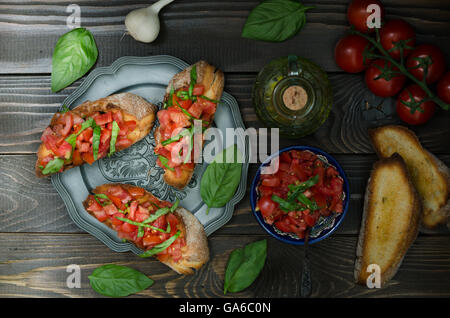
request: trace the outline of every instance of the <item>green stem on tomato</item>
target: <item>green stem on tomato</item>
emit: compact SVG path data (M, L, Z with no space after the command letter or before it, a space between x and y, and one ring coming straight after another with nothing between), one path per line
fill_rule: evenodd
M387 51L383 47L380 42L365 34L360 32L353 29L351 32L360 36L361 36L367 40L379 50L383 55L374 54L370 53L372 57L379 58L389 61L393 65L399 69L402 74L406 76L422 88L427 94L429 98L445 110L449 110L449 105L444 102L436 95L432 92L426 84L425 75L423 80L419 80L411 74L403 64L403 56L400 63L391 57ZM378 29L376 29L376 33L378 34Z

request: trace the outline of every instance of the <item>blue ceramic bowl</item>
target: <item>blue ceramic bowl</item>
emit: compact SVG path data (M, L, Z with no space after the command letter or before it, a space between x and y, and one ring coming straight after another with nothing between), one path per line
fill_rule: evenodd
M350 195L348 180L343 170L337 161L329 154L317 148L306 146L292 146L283 149L267 158L260 166L252 182L250 196L252 210L257 220L264 230L277 239L283 242L291 244L300 245L304 245L304 239L300 239L294 235L284 233L277 229L273 226L266 223L260 211L255 211L256 205L258 199L257 188L260 182L260 176L262 167L269 165L272 160L280 155L281 153L292 150L308 150L314 153L327 162L336 168L344 182L343 187L344 194L343 213L334 213L328 217L319 219L318 224L311 229L309 244L312 244L320 241L327 237L337 229L342 222L347 212L349 203Z

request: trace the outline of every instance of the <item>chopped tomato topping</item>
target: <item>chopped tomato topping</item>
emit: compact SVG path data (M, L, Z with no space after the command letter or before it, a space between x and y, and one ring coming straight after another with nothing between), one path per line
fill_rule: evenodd
M261 175L259 185L257 189L259 196L257 207L260 211L266 223L272 224L281 231L295 234L300 238L304 238L304 231L309 227L314 227L320 218L325 217L333 213L343 213L343 181L338 172L334 167L325 163L313 153L309 151L290 150L281 154L278 171L273 174ZM288 195L295 189L303 189L296 186L314 179L314 183L300 191L310 203Z
M145 202L141 202L146 194L144 189L136 187L132 187L127 189L119 185L112 185L103 193L109 198L105 199L98 195L97 199L94 195L89 195L87 210L93 214L100 222L110 222L112 228L116 230L119 238L132 241L138 246L144 249L149 249L165 241L177 233L180 221L176 215L171 212L161 215L151 223L142 223L160 208L169 207L173 205L169 202L161 201L155 197L151 196L145 198ZM182 247L187 245L182 234L165 250L157 254L157 257L170 258L177 263L182 257ZM143 226L138 223L152 225L152 228ZM170 224L170 232L166 232ZM135 222L139 224L130 224ZM119 209L125 212L120 212Z

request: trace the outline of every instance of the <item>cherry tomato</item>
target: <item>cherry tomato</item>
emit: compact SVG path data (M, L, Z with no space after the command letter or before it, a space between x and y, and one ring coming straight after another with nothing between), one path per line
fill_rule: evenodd
M390 97L396 95L402 89L406 79L403 74L389 74L390 78L387 80L384 78L378 78L382 73L381 69L388 67L389 68L391 64L382 59L378 59L373 62L370 67L366 70L365 75L365 81L367 86L375 95L383 97ZM397 70L394 66L393 71Z
M367 25L367 20L369 16L373 14L373 10L368 12L367 11L368 6L372 4L378 5L380 8L380 18L383 19L384 15L384 10L383 6L381 2L377 0L353 0L350 4L347 10L347 15L349 23L354 26L356 30L364 33L369 32L367 31L371 32L375 29L369 29Z
M395 19L387 22L380 30L380 40L381 44L386 51L395 59L400 59L400 49L394 49L396 42L404 41L406 45L410 47L414 47L415 43L415 32L413 28L410 24L403 20L399 19ZM403 57L407 56L411 53L412 49L405 48L403 51Z
M424 44L417 46L415 50L409 55L407 60L406 65L412 75L418 79L422 81L424 74L424 67L416 67L421 63L416 58L429 58L431 64L428 65L427 71L426 82L429 84L436 83L445 71L445 57L441 50L437 46L429 44Z
M438 95L445 103L450 104L450 71L447 71L444 75L439 81L437 85L437 93Z
M337 65L343 70L350 73L357 73L363 71L370 62L368 60L364 64L363 55L365 48L369 46L369 42L361 36L357 35L348 35L341 39L337 44L335 48L335 60Z
M427 97L426 92L418 85L414 84L407 87L399 94L396 107L397 113L401 120L409 124L414 125L418 125L423 124L431 118L435 112L436 108L436 104L430 100L420 103L423 99ZM417 105L421 110L410 107L406 105L401 101L403 101L408 103L412 101L411 96L418 105Z

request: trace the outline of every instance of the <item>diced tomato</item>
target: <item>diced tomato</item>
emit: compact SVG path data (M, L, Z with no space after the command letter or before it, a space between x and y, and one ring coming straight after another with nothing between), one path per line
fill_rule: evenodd
M144 195L145 194L145 190L143 188L139 187L131 187L128 191L133 198L136 198Z
M135 219L137 222L141 222L145 220L149 217L149 210L141 205L140 204L136 212Z
M72 155L72 164L76 166L81 165L83 164L83 160L80 153L78 149L75 149Z
M106 213L106 214L110 216L115 214L119 212L118 211L117 207L113 204L110 204L103 207L103 208Z
M101 114L95 117L95 121L97 125L102 126L108 124L108 123L113 121L113 119L112 112L107 112L103 114Z
M112 134L111 130L106 129L102 129L101 132L100 142L103 144L108 142L110 139Z
M70 132L73 125L73 117L71 111L67 112L63 115L64 127L61 131L61 135L63 136L67 136Z
M315 215L311 214L309 210L305 210L304 213L304 219L306 223L309 227L313 227L316 224L317 218Z
M171 121L175 124L177 128L187 127L191 125L189 119L181 110L172 108L169 113L169 117Z
M101 210L102 211L93 211L94 214L97 219L101 222L103 222L107 220L108 218L108 216L105 211Z
M81 117L73 113L72 112L73 120L74 127L76 124L79 128L81 125L84 121L85 120Z
M126 137L118 137L115 145L116 149L123 149L128 147L131 146L132 142L131 140L130 140Z
M202 114L203 108L199 103L195 103L191 105L188 110L190 114L196 118L200 118Z
M93 130L92 127L90 127L82 131L81 134L77 136L77 141L88 141L92 138L93 134Z
M200 84L195 84L193 91L193 93L191 93L195 96L199 96L203 94L204 92L204 86Z
M192 100L186 99L188 100L181 100L179 101L179 105L183 108L187 110L188 109L189 109L192 104Z
M91 152L85 152L81 154L82 159L89 164L93 164L91 163L95 162L93 155Z
M162 242L161 236L158 234L154 234L152 235L148 235L143 238L143 245L147 247L152 246L153 246Z
M131 132L135 130L137 124L136 121L132 120L131 121L127 121L123 124L127 127L128 132Z
M63 141L63 142L59 148L58 149L58 156L63 157L66 159L69 159L71 156L73 148L71 144L70 145L67 141Z
M117 213L113 215L112 220L112 224L116 226L119 226L123 224L124 222L116 218L119 217L124 218L125 216L125 214L121 213Z
M280 161L283 162L290 163L292 160L291 156L290 156L289 152L282 152L280 156Z
M110 197L110 195L118 198L122 201L121 202L125 204L132 200L132 198L128 191L119 185L114 185L116 186L111 186L108 191L109 192L108 197Z
M86 153L90 151L91 145L89 142L83 142L77 141L77 148L80 153Z
M123 122L123 115L121 110L119 110L114 112L113 113L113 120L117 122L117 124L121 125Z
M263 186L274 187L278 187L280 185L280 181L276 176L272 175L269 177L264 179L261 183Z
M124 222L121 227L121 231L126 232L124 233L128 233L133 232L137 230L137 226L130 224L126 222Z
M93 198L95 197L91 195L89 201L89 205L87 209L88 211L95 212L103 210L103 207Z

